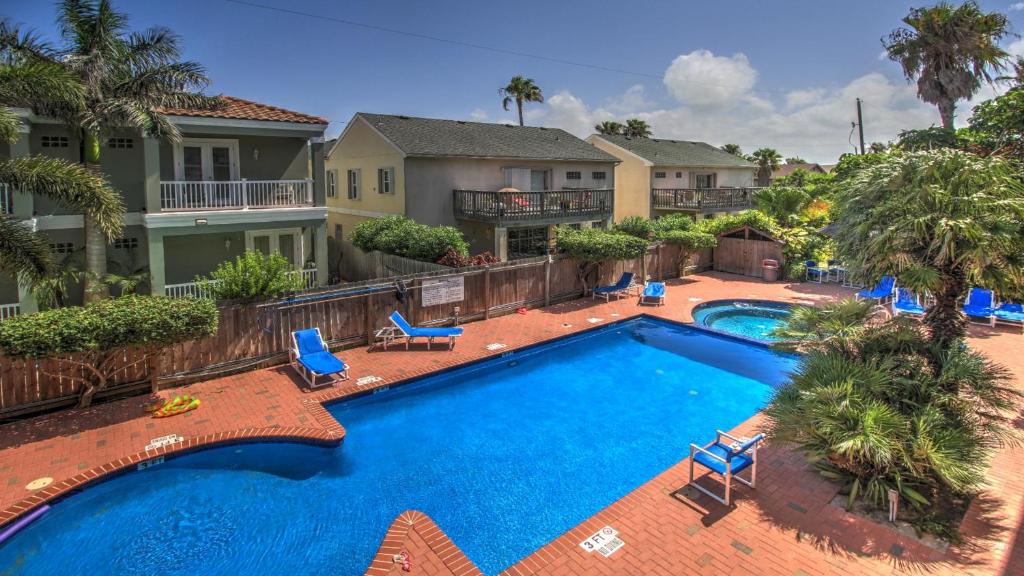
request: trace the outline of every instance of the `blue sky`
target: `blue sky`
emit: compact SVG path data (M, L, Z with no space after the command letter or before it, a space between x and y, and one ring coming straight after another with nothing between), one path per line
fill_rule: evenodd
M888 141L901 129L923 127L939 122L935 108L919 103L895 64L881 58L880 38L892 30L913 3L888 0L849 2L812 0L700 2L673 0L608 0L489 2L466 0L395 1L391 0L257 0L253 3L637 73L619 73L506 54L345 25L325 19L272 11L223 0L122 0L115 5L130 14L132 27L166 26L181 34L186 56L205 65L213 82L210 90L324 116L331 120L330 134L338 134L355 111L364 111L508 122L514 116L503 111L497 89L516 73L534 78L547 97L547 104L530 106L528 123L563 127L583 137L597 121L635 116L647 119L660 137L739 143L747 150L765 146L826 163L850 148L848 141L855 97L864 98L866 139ZM53 3L4 1L1 14L56 41ZM1017 32L1024 26L1024 3L983 1L982 8L1007 12ZM1012 51L1024 53L1024 42L1010 37L1005 43Z

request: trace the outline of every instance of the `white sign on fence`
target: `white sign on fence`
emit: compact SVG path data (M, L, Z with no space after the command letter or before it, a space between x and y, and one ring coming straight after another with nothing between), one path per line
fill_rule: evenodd
M421 303L423 307L445 304L455 302L461 302L464 298L464 276L453 277L433 280L427 279L423 280L421 284L422 288Z

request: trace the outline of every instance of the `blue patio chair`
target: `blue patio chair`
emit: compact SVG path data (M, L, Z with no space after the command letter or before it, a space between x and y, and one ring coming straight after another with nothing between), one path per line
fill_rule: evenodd
M640 304L647 304L664 305L665 299L665 284L662 282L648 282L644 288L640 298Z
M1024 305L1017 303L1002 303L992 312L996 322L1011 324L1019 324L1022 328L1022 333L1024 333Z
M391 314L389 318L398 334L396 336L405 338L406 349L409 349L409 344L416 338L426 338L429 350L435 338L447 338L449 350L454 348L456 338L463 334L463 327L445 328L420 328L411 326L397 310Z
M690 445L689 485L727 506L731 500L731 484L733 479L752 488L756 488L757 449L764 438L764 434L758 434L749 439L738 438L717 430L716 440L703 447L694 444ZM725 487L723 499L694 481L694 463L700 464L711 471L723 477ZM739 473L748 468L751 469L749 482L740 477ZM722 442L723 437L732 442L728 443Z
M894 317L902 314L914 317L921 317L925 313L925 309L919 297L914 292L907 288L901 287L897 289L896 297L892 303L892 310Z
M883 302L892 297L895 287L895 277L886 275L877 283L875 287L869 290L860 290L855 296L855 300L868 299L874 299Z
M616 283L612 285L595 287L592 291L592 298L603 297L607 302L613 294L617 297L629 294L631 290L638 288L634 283L634 273L630 272L624 272Z
M289 353L290 362L309 385L311 389L332 384L339 381L348 379L348 366L329 351L318 328L311 328L292 332L292 338L293 346ZM321 377L327 377L328 381L317 384L317 379Z
M810 281L820 283L828 279L828 269L819 267L817 262L813 260L807 260L805 263L805 278Z
M995 326L994 303L994 293L990 290L975 287L971 289L966 300L963 305L962 309L968 319L975 318L985 319L990 326Z
M827 263L827 279L831 281L834 276L834 281L842 283L845 283L847 270L845 266L840 262L836 260L829 260Z

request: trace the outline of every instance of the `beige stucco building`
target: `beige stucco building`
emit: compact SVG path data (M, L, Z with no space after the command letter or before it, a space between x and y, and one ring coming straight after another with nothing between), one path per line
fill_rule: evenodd
M617 158L619 162L615 170L616 194L614 217L616 222L630 216L655 217L668 213L681 211L699 218L706 215L746 209L752 206L756 166L744 159L702 142L629 137L618 135L591 135L586 141Z
M457 226L464 232L474 252L490 251L504 260L546 252L554 225L610 225L615 201L615 158L560 129L357 113L326 154L329 231L334 238L347 238L354 226L362 220L394 214L403 215L423 224Z

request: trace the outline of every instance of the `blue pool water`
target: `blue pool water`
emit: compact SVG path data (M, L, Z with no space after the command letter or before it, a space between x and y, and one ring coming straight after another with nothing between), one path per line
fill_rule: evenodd
M790 315L791 305L779 302L752 300L721 300L703 303L693 309L694 322L709 329L761 342L769 343L779 340L770 335L774 330L784 324Z
M95 485L55 505L49 513L0 548L0 574L212 575L217 574L362 575L388 526L400 512L413 508L428 514L488 575L498 573L686 456L689 442L706 442L717 429L730 429L754 413L793 367L794 359L754 346L659 320L639 319L586 334L328 407L348 431L343 445L337 448L267 443L224 447L187 455Z

